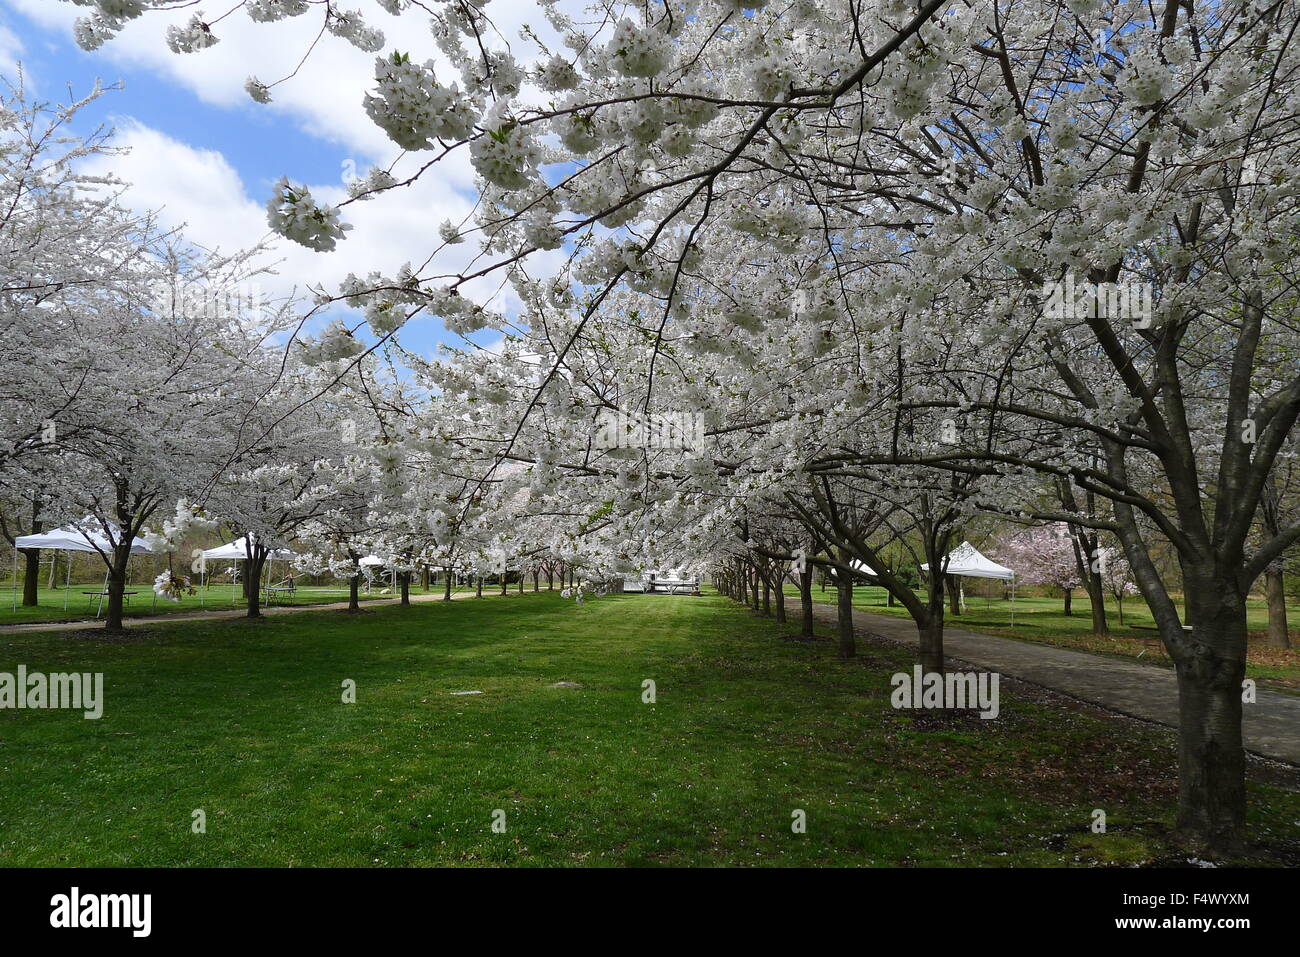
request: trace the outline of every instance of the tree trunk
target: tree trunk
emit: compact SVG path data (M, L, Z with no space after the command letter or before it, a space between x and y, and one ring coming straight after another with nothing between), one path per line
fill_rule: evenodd
M851 557L847 549L841 546L836 549L838 564L836 569L838 643L838 654L840 658L853 658L856 653L856 644L853 623L853 577L850 565Z
M811 569L807 569L799 574L801 610L801 636L805 638L810 639L814 637L814 620L812 594L813 576Z
M1199 847L1218 852L1235 853L1245 844L1245 813L1244 754L1241 731L1242 704L1241 687L1244 666L1237 668L1225 661L1208 661L1177 667L1179 694L1179 799L1178 828Z
M451 569L447 568L445 571L445 576L443 601L452 601L452 583L453 577Z
M24 549L20 552L25 558L22 605L30 607L38 605L38 595L40 560L40 549Z
M932 612L924 623L918 623L918 661L922 668L923 674L934 673L943 674L945 670L943 644L944 620L944 607L941 601L937 613Z
M787 622L784 589L784 573L778 579L775 591L776 615L776 622L783 624Z
M1070 531L1077 572L1089 599L1093 634L1104 635L1109 633L1105 600L1105 589L1099 572L1093 571L1092 562L1099 546L1098 536L1094 533L1090 534L1071 524ZM1067 497L1063 500L1067 508L1075 508L1073 497Z
M765 617L771 617L772 615L770 583L766 575L760 574L762 591L762 612Z
M503 573L500 577L500 595L504 596L507 594L508 584L506 575Z
M431 573L429 565L421 565L421 583L423 591L427 593L430 589L431 581Z
M360 612L359 597L359 574L355 574L349 578L349 602L347 612Z
M246 618L257 618L262 617L261 606L261 590L256 585L246 591ZM245 562L248 579L259 584L265 559L254 557ZM253 548L253 555L257 555L257 547Z
M114 550L112 566L109 568L107 606L105 625L106 631L119 631L123 629L124 597L130 553L131 535L124 535L124 541L119 543Z
M539 573L538 569L534 567L532 571L533 587L533 592L535 593L539 592Z
M1105 588L1100 573L1093 570L1090 558L1082 566L1084 586L1088 593L1091 611L1093 633L1100 635L1109 634L1105 596ZM1088 555L1095 555L1098 547L1098 537L1093 535L1086 538L1086 543L1093 549Z
M25 558L22 605L26 607L35 607L39 603L40 549L25 549L21 552ZM39 534L44 530L40 514L42 497L38 494L33 496L32 502L30 534ZM57 562L52 562L53 569ZM57 552L51 554L57 557Z
M400 605L407 606L411 605L410 596L410 586L412 573L409 571L399 572L400 601Z
M1244 847L1246 807L1245 762L1242 735L1242 686L1245 678L1247 630L1245 596L1239 594L1231 574L1196 579L1185 575L1189 603L1198 625L1187 635L1193 648L1175 655L1179 692L1179 793L1178 830L1196 851L1235 855ZM1179 628L1178 624L1162 622L1163 629Z
M1064 609L1064 613L1067 617L1072 615L1072 588L1063 588L1064 597L1063 601Z
M957 616L963 613L962 603L962 587L959 576L949 575L944 576L949 597L950 609L952 615Z
M944 660L945 580L951 576L930 574L927 583L927 604L920 616L914 611L913 616L918 628L918 662L921 666L923 674L932 672L943 674L945 669Z
M853 609L852 605L853 591L851 578L844 568L837 568L837 614L838 636L838 657L843 658L853 658L856 653L856 643L853 622Z
M1275 649L1286 649L1290 648L1289 632L1285 599L1283 570L1279 567L1269 567L1265 573L1265 580L1268 615L1267 647Z
M480 575L475 576L475 598L483 598L483 577Z

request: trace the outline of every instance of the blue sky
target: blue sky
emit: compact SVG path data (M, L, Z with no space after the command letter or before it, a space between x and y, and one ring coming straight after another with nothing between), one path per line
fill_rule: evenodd
M291 73L321 27L317 12L273 25L253 24L240 10L218 25L219 44L198 54L174 55L162 39L167 23L183 23L195 10L145 15L97 51L85 53L72 38L72 22L87 10L60 0L0 0L0 69L11 78L20 60L39 99L60 100L89 91L97 79L124 84L89 107L78 127L87 132L100 121L117 129L116 142L131 148L130 155L107 168L132 184L123 201L138 209L160 210L165 226L185 225L186 235L199 244L231 251L267 237L263 205L280 175L309 186L319 202L339 202L345 198L344 170L391 164L401 154L365 116L360 101L370 82L375 57L327 35L298 76L274 88L271 106L255 104L242 89L249 74L269 83ZM272 283L277 291L318 282L332 288L350 272L393 274L404 262L421 263L438 244L437 227L445 218L460 222L473 205L473 176L466 160L459 157L427 174L415 188L346 209L344 218L356 226L334 254L319 254L277 239L280 279ZM384 50L401 49L420 59L442 60L421 17L396 21L368 0L349 0L390 38ZM403 345L425 353L448 336L436 320L426 319L402 331ZM525 21L539 21L534 0L503 0L495 18L507 35ZM456 246L441 273L458 270L473 252L473 242ZM493 333L472 337L484 345L497 338ZM423 159L407 156L396 173ZM493 304L510 312L508 298ZM496 283L477 290L488 296Z
M338 177L341 164L350 154L345 146L281 122L255 104L225 109L204 102L191 91L161 78L148 68L106 55L105 49L90 54L77 46L67 30L43 26L15 10L9 0L0 0L1 19L23 42L22 65L35 77L42 95L54 99L68 87L76 94L90 90L96 81L123 84L123 90L98 100L88 115L111 126L115 117L129 117L195 147L220 151L250 186L266 193L278 176L292 172L295 178L310 182L325 182Z

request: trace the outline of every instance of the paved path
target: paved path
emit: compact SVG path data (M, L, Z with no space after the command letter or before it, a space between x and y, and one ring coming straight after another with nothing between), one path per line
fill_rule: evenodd
M246 617L246 610L242 607L224 611L204 611L124 618L124 626L128 628L151 624L192 621L237 619ZM101 619L69 622L35 622L0 626L0 635L34 632L57 632L103 630L105 622ZM347 600L322 604L262 606L262 613L269 616L301 612L346 609L348 604ZM410 599L413 604L442 600L441 590L436 593L412 593ZM399 604L400 596L388 599L367 599L360 602L363 609L375 606ZM453 592L453 598L474 598L472 591ZM499 594L499 590L484 590L484 598ZM517 590L511 589L507 594L516 594Z
M1170 668L1025 641L945 628L945 654L983 669L1009 675L1129 715L1176 727L1178 722L1176 677ZM1300 696L1260 689L1255 704L1244 704L1243 734L1248 751L1300 766ZM918 635L912 620L854 611L855 626L860 630L914 646ZM814 604L814 614L820 621L836 622L836 609L834 605Z

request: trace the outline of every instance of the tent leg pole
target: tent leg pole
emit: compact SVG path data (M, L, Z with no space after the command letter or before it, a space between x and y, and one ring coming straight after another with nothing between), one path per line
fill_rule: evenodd
M16 613L18 606L18 581L17 577L18 563L18 550L15 540L14 551L13 576L13 611Z
M65 587L65 593L64 610L66 611L68 607L69 596L70 592L70 580L71 562L70 553L67 557L67 565Z
M98 619L102 614L104 597L107 591L107 585L108 585L111 572L106 572L106 574L99 598L96 617Z

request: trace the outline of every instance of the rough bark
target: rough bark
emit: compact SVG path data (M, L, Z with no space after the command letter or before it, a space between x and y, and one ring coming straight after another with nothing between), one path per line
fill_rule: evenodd
M927 581L927 601L922 609L910 609L918 629L918 661L924 674L933 672L941 674L945 671L944 657L945 587L944 580L950 576L930 574ZM932 567L935 559L931 557Z
M38 606L39 596L40 549L22 549L25 560L22 605L28 607ZM44 527L40 517L41 495L33 496L31 513L30 534L40 534Z
M1285 599L1283 570L1273 565L1265 573L1265 586L1268 611L1268 627L1266 643L1267 647L1275 649L1290 649L1289 631Z
M107 606L105 618L105 629L109 631L119 631L123 629L124 603L124 595L127 579L127 572L130 555L131 536L129 532L113 551L108 577L108 587Z
M1210 576L1193 578L1189 599L1198 623L1189 636L1188 648L1175 656L1179 690L1179 831L1192 847L1212 854L1238 854L1245 844L1245 761L1241 727L1246 657L1246 602L1227 576L1216 575L1220 589L1211 588Z
M22 549L21 553L25 560L23 580L23 586L22 605L30 607L38 605L38 596L40 557L40 549Z
M959 576L949 575L944 576L948 593L951 613L955 616L959 615L963 613L963 602L962 585Z
M257 618L262 617L261 604L261 590L256 583L260 583L262 571L265 561L265 556L258 554L260 549L255 546L253 550L253 557L246 561L247 578L254 582L254 586L246 590L246 618Z
M932 611L927 620L917 625L918 629L919 647L918 658L924 674L944 672L943 633L944 619L944 608L941 601L936 611Z
M853 622L853 580L850 565L850 556L847 549L840 547L837 551L838 566L836 571L838 643L838 654L840 658L853 658L856 653L856 643Z
M814 620L812 595L813 575L811 569L807 569L799 574L801 613L801 636L810 639L814 636Z

